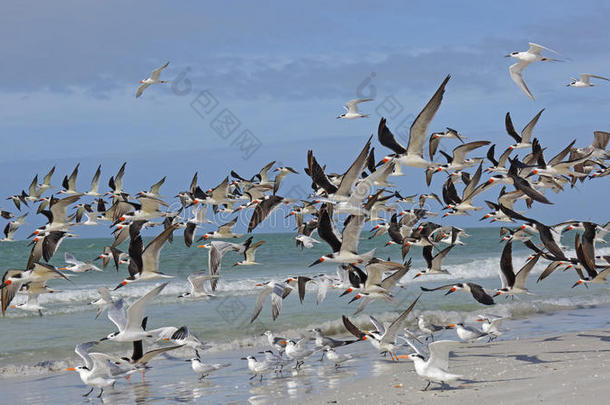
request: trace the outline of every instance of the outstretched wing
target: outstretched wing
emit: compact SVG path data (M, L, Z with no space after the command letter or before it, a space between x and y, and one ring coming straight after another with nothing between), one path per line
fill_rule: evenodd
M533 100L535 101L535 99L525 82L522 75L522 71L531 63L524 61L520 61L514 64L509 67L510 77L525 94Z
M448 340L443 340L430 343L428 347L430 354L428 366L434 368L438 368L444 371L448 371L448 363L449 353L451 349L459 345L459 342Z

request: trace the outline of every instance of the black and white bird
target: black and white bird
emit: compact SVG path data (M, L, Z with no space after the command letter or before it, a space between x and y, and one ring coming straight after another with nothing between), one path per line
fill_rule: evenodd
M441 286L434 288L420 287L422 291L428 292L440 290L448 290L445 295L448 295L454 292L459 291L463 291L471 294L475 300L482 304L487 305L494 305L495 303L492 296L487 293L483 287L478 284L468 282L466 283L462 283L450 284Z
M318 260L314 261L309 267L325 262L342 263L360 263L368 261L374 254L375 248L363 254L358 254L358 249L360 233L365 220L364 216L360 215L352 215L348 216L344 223L341 240L340 240L335 231L328 210L323 208L320 213L318 224L318 234L322 239L328 243L332 250L332 253L321 256Z
M499 272L502 284L501 288L497 289L494 296L502 295L531 294L525 286L527 277L541 256L541 253L536 253L516 274L513 269L512 258L512 241L507 241L503 250L500 262L500 272Z
M170 235L178 228L179 224L174 224L163 231L144 247L139 230L132 225L130 228L130 235L129 254L130 260L128 268L129 276L116 286L114 290L135 282L149 281L159 279L173 278L174 277L163 273L159 271L160 259L161 250L169 239Z
M381 118L378 129L378 138L380 143L384 146L392 150L395 154L384 157L383 162L394 160L400 165L411 167L427 168L434 165L424 158L424 150L429 126L439 108L442 101L445 88L451 76L447 76L441 84L435 93L415 119L410 127L409 136L409 140L406 148L396 141L394 136L387 126L385 118Z
M455 245L450 245L439 252L435 255L432 254L433 248L432 246L425 246L422 250L424 258L427 264L427 268L417 273L414 277L415 278L425 275L436 274L450 274L447 270L442 268L442 262L446 256L451 250Z

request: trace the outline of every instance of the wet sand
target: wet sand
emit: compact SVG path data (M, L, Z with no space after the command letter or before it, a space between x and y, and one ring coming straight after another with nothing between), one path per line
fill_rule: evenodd
M320 355L316 353L308 359L302 369L297 372L288 366L280 376L268 375L261 381L249 379L251 375L241 357L251 354L262 357L258 352L268 347L262 346L243 348L230 352L205 352L202 356L207 363L232 363L229 367L200 381L185 361L193 353L174 351L175 358L161 358L153 361L144 381L137 373L129 381L118 379L115 388L106 390L102 399L81 397L88 389L74 372L62 371L66 366L80 365L80 359L74 354L50 370L42 370L40 375L0 377L0 392L14 404L79 403L134 403L141 404L165 402L278 404L287 403L313 404L358 402L367 404L414 403L448 403L481 401L486 404L541 403L606 403L610 388L610 328L607 319L608 307L590 307L503 322L506 333L499 340L491 343L459 344L450 359L450 371L464 376L467 380L451 384L451 388L441 391L435 383L425 392L426 381L416 375L412 361L405 359L395 362L382 357L366 341L338 349L353 354L354 358L337 369L327 361L319 362ZM455 331L445 331L440 338L456 340ZM404 348L399 354L409 354L410 348Z
M607 404L610 387L610 329L605 329L542 338L502 341L489 344L463 344L456 349L450 360L450 372L462 375L468 380L454 383L443 391L438 385L432 384L428 391L422 391L426 384L415 372L410 360L402 360L387 373L344 385L338 390L330 390L320 395L309 398L310 403L330 403L345 404L354 402L372 404L407 403L411 404L450 403L482 403L486 404L539 403Z

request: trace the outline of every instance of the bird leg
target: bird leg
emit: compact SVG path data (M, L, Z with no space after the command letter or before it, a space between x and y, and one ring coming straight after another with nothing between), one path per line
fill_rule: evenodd
M262 382L263 376L263 374L261 374L260 377L259 382Z
M251 380L255 378L256 376L257 378L257 374L255 374L248 379Z
M91 394L91 393L94 389L94 387L93 387L85 394L83 394L83 397L86 397Z
M101 398L102 395L104 390L102 387L100 390L99 396L98 394L97 398Z
M431 380L430 382L429 380L427 385L423 390L423 391L427 391L427 390L431 384Z
M322 355L319 361L321 361L319 362L323 361L325 353L323 350Z

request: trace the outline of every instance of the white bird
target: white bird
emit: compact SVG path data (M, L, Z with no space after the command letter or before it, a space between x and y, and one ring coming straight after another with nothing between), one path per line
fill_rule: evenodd
M547 50L557 54L557 52L543 46L530 42L528 50L520 52L516 51L504 56L516 58L520 61L510 66L509 69L511 79L515 82L524 93L533 100L535 99L525 82L522 75L523 70L533 62L544 61L556 61L558 60L542 56L542 50Z
M83 215L84 215L86 220L84 222L80 223L80 225L89 226L94 226L99 225L99 224L95 215L84 212Z
M455 328L458 336L462 341L467 342L473 342L478 340L484 337L488 336L488 333L483 332L471 326L466 326L462 323L457 323L455 324L451 324L447 326L448 329Z
M205 287L205 281L212 280L217 280L219 277L219 275L210 275L205 270L200 272L190 274L187 278L190 286L190 291L184 293L178 296L178 298L200 298L213 297L214 295L208 292Z
M142 94L144 90L153 84L164 83L168 82L160 79L160 75L163 70L169 65L169 61L164 65L157 69L153 70L150 77L144 80L140 81L141 85L139 86L136 94L136 98L139 98Z
M70 253L66 252L64 258L65 262L72 266L64 267L60 268L60 270L65 270L77 273L82 272L86 272L91 270L98 271L103 271L103 270L94 265L90 262L86 263L78 260Z
M304 363L304 359L308 357L317 351L306 346L309 338L303 338L296 342L292 340L288 340L285 351L287 357L292 360L296 360L296 364L295 369L299 369L302 365Z
M300 242L301 242L303 247L308 248L308 249L313 248L314 244L320 243L321 242L312 237L306 235L300 234L298 235L297 235L295 239Z
M293 288L285 282L271 281L264 284L261 283L256 285L264 287L259 294L251 317L250 323L257 319L268 296L271 296L272 319L276 320L281 310L283 299L291 292Z
M239 253L243 253L246 249L246 245L251 242L252 237L241 243L234 243L222 241L214 241L208 244L199 245L198 248L209 248L208 257L208 270L211 277L210 283L211 285L212 291L215 291L220 275L220 271L223 257L227 252L232 251Z
M572 82L567 85L569 87L576 87L580 88L587 87L592 87L595 85L591 83L590 82L590 78L595 78L610 81L608 78L601 76L590 74L580 74L580 79L572 78Z
M434 333L439 332L445 329L445 327L433 324L433 323L428 320L425 319L423 315L419 315L417 318L418 322L418 326L421 331L427 334L429 334L433 341L434 341Z
M72 367L65 369L69 371L77 371L84 384L91 386L91 390L84 394L85 397L89 395L96 387L101 389L98 398L102 396L104 388L114 385L116 381L112 376L111 367L114 367L113 363L104 356L97 357L92 355L95 353L88 354L89 350L98 342L87 342L76 345L75 351L83 360L85 364L84 366Z
M358 104L364 102L372 101L372 98L360 98L354 99L349 101L344 107L346 109L346 113L341 114L336 118L348 119L352 119L368 117L368 114L363 114L358 111Z
M97 319L102 312L115 302L109 291L106 287L99 287L97 290L101 297L96 300L91 302L91 305L95 305L98 307L97 312L95 319Z
M184 360L191 363L193 371L199 375L199 380L200 380L206 377L210 374L223 368L229 367L231 365L230 363L220 364L203 363L199 357L196 357L189 360Z
M504 318L502 317L491 315L479 315L477 321L481 322L482 331L488 334L491 341L498 337L503 333L500 328L502 322Z
M288 364L292 361L291 360L286 358L284 358L270 350L267 350L263 352L258 352L260 353L264 353L265 355L265 360L270 363L274 365L275 372L277 373L281 373L283 368Z
M279 336L275 336L272 332L268 330L262 334L267 337L269 345L277 351L280 355L280 357L285 350L285 349L288 339L288 338L283 337Z
M254 356L248 356L241 359L248 361L248 366L249 370L254 374L250 379L251 380L259 375L261 382L264 375L275 371L275 366L274 362L269 361L266 359L262 361L258 361Z
M166 287L168 283L164 283L156 287L125 309L124 300L120 299L114 302L112 306L108 309L108 317L117 327L119 331L111 333L106 337L99 340L110 340L120 342L131 342L148 338L153 338L160 330L145 331L142 326L142 322L144 317L144 310L147 304L154 298Z
M448 367L449 353L452 347L456 346L459 342L445 340L429 343L428 348L430 355L426 361L423 354L419 352L403 356L412 360L417 374L428 381L428 385L424 388L424 392L433 382L441 384L441 390L447 382L454 381L462 378L462 375L453 374L448 372Z
M92 196L94 197L98 197L102 195L99 192L99 181L101 173L101 165L99 165L93 177L91 182L91 186L90 190L84 193L84 195Z
M325 350L327 359L334 363L335 367L336 368L337 368L343 363L352 359L354 357L350 354L346 354L338 353L332 348L333 347L327 346L323 349Z

